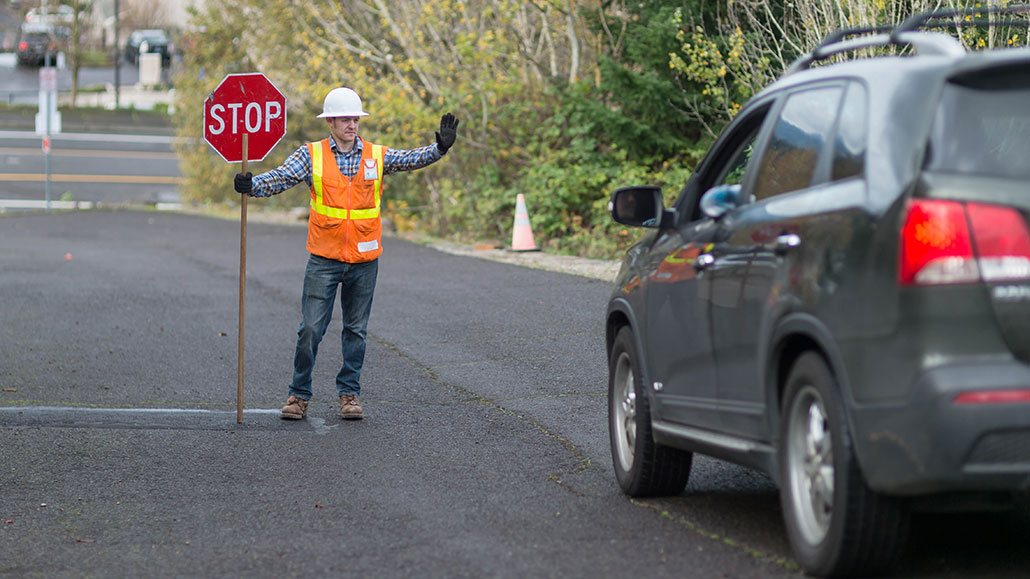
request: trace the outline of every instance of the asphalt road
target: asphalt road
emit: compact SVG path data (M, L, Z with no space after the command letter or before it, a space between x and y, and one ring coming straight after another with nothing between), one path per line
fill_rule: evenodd
M631 502L618 491L611 472L605 415L606 370L602 319L609 282L458 256L387 238L370 326L362 394L366 419L345 423L337 417L332 383L339 361L339 319L330 325L315 372L315 398L307 421L282 421L277 417L289 380L304 262L304 227L249 224L244 423L236 424L237 323L239 223L159 212L91 212L0 215L0 576L138 576L625 577L795 577L774 488L766 476L700 456L685 494L678 497ZM1030 566L1024 544L1030 517L1021 513L921 519L901 574L916 577L1020 577Z
M332 385L339 358L339 321L331 326L321 350L309 420L284 422L274 413L285 399L297 323L305 228L251 224L248 229L245 409L243 425L235 423L238 223L154 212L81 212L0 217L0 315L0 382L7 391L0 394L0 521L0 559L0 574L18 576L256 576L370 574L381 576L679 576L688 568L703 576L791 576L784 566L704 536L646 506L634 505L620 495L609 473L604 414L605 369L600 317L609 283L445 254L422 246L388 239L371 324L364 382L365 421L344 424L336 415ZM767 484L760 478L734 500L763 502L769 518L777 517ZM772 544L784 548L778 532Z

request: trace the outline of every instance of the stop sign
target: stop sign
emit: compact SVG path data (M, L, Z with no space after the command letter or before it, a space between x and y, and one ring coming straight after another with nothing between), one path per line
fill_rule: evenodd
M248 161L262 161L286 133L286 98L263 74L259 73L228 74L204 102L204 139L227 162L241 162L243 158L242 150L243 134L248 134Z

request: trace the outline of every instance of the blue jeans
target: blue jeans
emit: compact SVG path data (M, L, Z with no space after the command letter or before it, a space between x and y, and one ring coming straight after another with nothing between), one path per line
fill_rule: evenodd
M311 254L306 268L302 300L302 310L303 318L299 328L294 363L294 374L289 390L290 395L306 400L312 399L312 372L319 345L331 320L337 288L339 285L343 324L342 337L342 365L336 377L337 395L360 393L359 381L366 348L366 330L371 308L378 270L378 260L362 263L345 263Z

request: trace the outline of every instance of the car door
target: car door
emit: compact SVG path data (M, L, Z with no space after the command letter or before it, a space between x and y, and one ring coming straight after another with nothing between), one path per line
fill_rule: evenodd
M661 420L707 428L716 428L718 420L716 401L716 380L711 358L708 311L705 301L707 280L694 269L695 258L703 251L712 228L708 221L693 221L658 239L651 252L651 261L646 269L651 273L646 280L647 353L655 381L652 386L655 394L654 414Z
M689 181L676 206L678 225L675 230L659 236L651 250L646 297L646 335L648 363L654 377L655 413L659 420L713 430L718 430L717 384L710 337L710 305L712 290L704 259L719 230L718 223L702 215L699 207L701 194L710 187L720 184L739 183L745 172L769 106L759 106L744 114L729 127Z
M768 141L741 191L750 202L727 215L722 224L726 229L722 240L711 248L713 292L720 295L712 300L712 338L722 428L729 434L760 440L768 439L766 372L767 345L772 327L782 313L784 300L799 304L798 310L815 311L826 298L826 271L838 267L861 219L865 191L864 181L855 178L855 169L844 166L847 149L841 149L835 136L841 129L850 142L864 142L865 96L861 85L848 92L846 83L840 82L807 87L788 94L776 114Z

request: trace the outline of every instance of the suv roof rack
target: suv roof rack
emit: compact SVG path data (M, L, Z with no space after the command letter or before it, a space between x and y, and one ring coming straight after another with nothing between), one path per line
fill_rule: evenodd
M825 60L839 53L866 48L892 46L912 46L918 54L926 54L960 56L966 52L963 46L950 35L925 30L942 29L957 25L998 27L1015 25L1028 26L1028 21L982 19L983 15L1000 14L1030 13L1030 5L999 6L956 10L927 11L910 17L897 25L886 25L840 29L830 33L812 51L797 58L785 71L785 75L806 69L816 62ZM955 18L973 17L977 18L955 22ZM853 36L860 37L848 39Z

